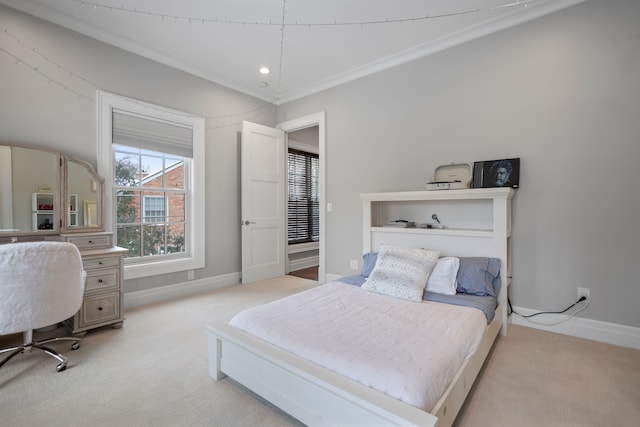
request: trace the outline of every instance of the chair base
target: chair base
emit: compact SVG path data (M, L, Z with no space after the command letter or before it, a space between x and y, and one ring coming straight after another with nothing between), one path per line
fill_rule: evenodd
M73 350L77 350L80 346L81 338L73 337L57 337L34 342L30 340L31 335L31 331L24 333L25 337L29 337L29 341L21 345L0 350L0 353L11 352L0 364L0 368L16 355L22 353L28 353L32 351L32 349L38 349L43 351L60 362L56 367L56 372L61 372L65 370L68 362L66 357L60 353L44 345L52 342L61 341L73 341L71 348Z

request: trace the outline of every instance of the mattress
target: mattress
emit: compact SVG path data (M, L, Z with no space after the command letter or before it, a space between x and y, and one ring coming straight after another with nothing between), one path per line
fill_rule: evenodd
M430 411L444 392L460 367L476 350L486 328L486 320L482 312L473 308L425 301L413 302L369 292L344 283L334 282L241 312L230 321L230 325L283 349L420 409Z

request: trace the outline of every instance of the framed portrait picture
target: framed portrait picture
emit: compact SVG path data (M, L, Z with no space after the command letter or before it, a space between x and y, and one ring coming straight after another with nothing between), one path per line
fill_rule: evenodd
M474 162L473 175L473 188L508 187L519 188L520 157L512 159L505 159Z

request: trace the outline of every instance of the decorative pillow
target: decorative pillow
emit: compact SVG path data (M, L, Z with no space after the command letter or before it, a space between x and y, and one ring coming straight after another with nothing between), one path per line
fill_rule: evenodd
M366 282L362 285L362 289L399 298L415 301L421 301L428 277L438 260L440 252L414 248L410 248L387 245L381 245L374 268Z
M438 261L428 278L426 290L432 292L449 295L455 295L457 291L457 277L460 264L460 260L455 257L441 257Z
M457 280L457 292L482 296L497 296L500 288L500 258L472 257L461 257Z
M369 277L375 266L377 259L378 252L371 252L363 255L363 267L360 275L364 277Z

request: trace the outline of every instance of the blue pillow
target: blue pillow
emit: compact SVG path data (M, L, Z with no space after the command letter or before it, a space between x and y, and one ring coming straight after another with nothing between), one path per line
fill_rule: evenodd
M375 266L377 259L377 252L371 252L363 255L363 267L360 275L366 278L368 278Z
M457 292L473 295L484 296L490 296L497 297L501 285L500 276L500 258L472 257L460 257L460 264L457 279Z

